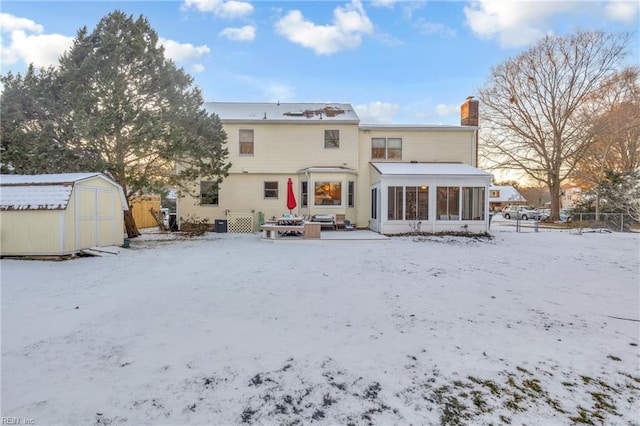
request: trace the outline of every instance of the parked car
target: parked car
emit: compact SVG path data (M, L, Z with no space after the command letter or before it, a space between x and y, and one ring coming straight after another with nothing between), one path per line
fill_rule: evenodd
M572 218L573 209L569 208L559 209L559 220L562 222L571 222Z
M508 205L502 210L502 214L505 219L517 218L523 220L534 219L538 217L539 215L538 211L529 206Z
M538 218L538 219L542 221L546 221L549 220L550 216L550 209L542 209L538 210L539 215Z

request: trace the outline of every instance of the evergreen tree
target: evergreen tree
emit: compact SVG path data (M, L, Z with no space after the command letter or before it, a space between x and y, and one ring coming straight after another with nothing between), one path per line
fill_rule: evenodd
M31 68L24 77L7 76L2 79L10 90L2 94L2 111L9 110L15 118L9 126L11 131L5 137L3 124L2 147L12 154L3 159L3 165L19 173L72 171L79 170L104 172L123 187L129 204L136 195L150 191L158 191L167 184L177 186L184 191L192 189L191 181L202 178L219 183L226 177L230 166L227 162L226 136L217 116L205 112L200 90L193 85L193 79L164 56L164 49L158 45L158 36L144 16L135 20L116 10L103 18L91 33L86 27L79 30L72 46L61 58L58 68L36 72ZM140 235L129 210L125 215L125 226L129 237ZM47 152L58 149L60 155L48 156ZM45 156L47 161L34 161ZM23 152L22 156L12 153Z

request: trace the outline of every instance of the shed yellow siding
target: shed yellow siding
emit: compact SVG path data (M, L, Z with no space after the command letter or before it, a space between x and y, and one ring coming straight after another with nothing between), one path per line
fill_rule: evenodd
M27 211L0 211L1 242L2 255L24 255L28 254L43 255L61 252L61 224L64 220L65 210L29 210Z
M122 245L124 238L124 227L123 208L117 187L101 178L98 177L75 183L69 202L65 210L24 210L0 212L1 255L63 255L73 253L79 250L95 246Z

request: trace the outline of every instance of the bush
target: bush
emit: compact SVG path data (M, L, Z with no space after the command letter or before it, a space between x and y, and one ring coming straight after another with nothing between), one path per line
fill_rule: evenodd
M181 220L181 231L185 233L190 236L199 236L203 235L207 232L212 230L212 226L209 222L209 218L199 218L196 216L189 216L185 219Z

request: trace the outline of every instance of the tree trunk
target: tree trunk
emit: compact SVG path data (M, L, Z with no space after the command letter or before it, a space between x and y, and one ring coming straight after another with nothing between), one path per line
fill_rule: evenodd
M555 221L559 220L560 198L560 185L556 184L552 184L549 188L550 192L550 220Z
M141 235L137 228L132 212L131 207L129 207L129 210L124 211L124 220L125 228L128 238L134 238Z

